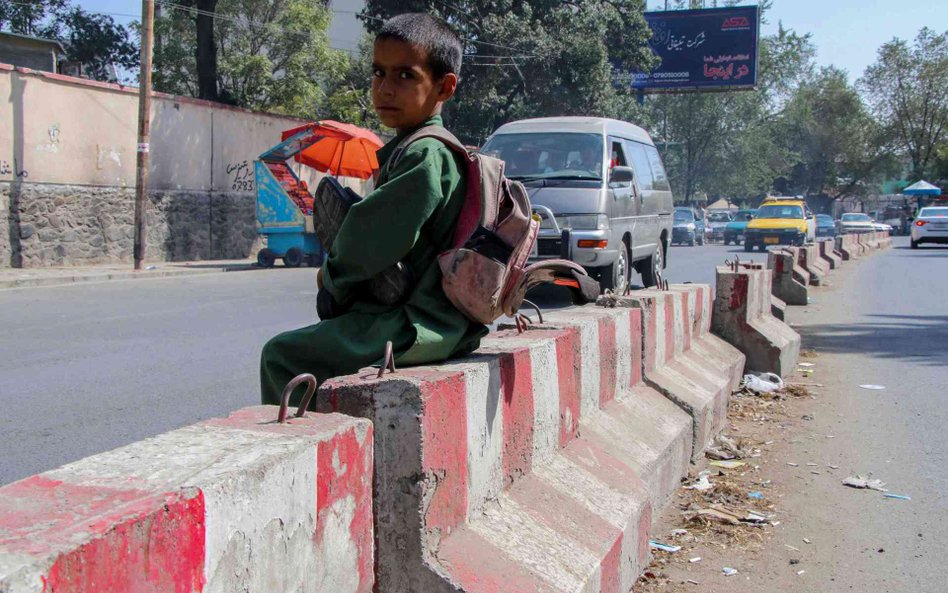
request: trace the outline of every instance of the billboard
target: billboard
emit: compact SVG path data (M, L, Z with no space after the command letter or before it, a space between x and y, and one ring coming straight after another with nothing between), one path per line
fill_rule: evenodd
M684 91L753 89L757 84L758 48L760 15L758 6L735 7L674 11L645 12L645 17L653 32L649 45L661 62L652 72L614 72L615 85L647 92L680 92Z

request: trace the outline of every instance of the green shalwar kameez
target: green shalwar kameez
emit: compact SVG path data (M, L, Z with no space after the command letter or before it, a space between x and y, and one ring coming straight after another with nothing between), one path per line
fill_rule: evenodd
M261 387L263 404L278 404L283 387L299 373L312 373L320 383L337 376L347 375L380 361L387 341L393 342L399 364L411 365L435 362L474 351L488 328L469 320L452 305L443 292L436 254L449 247L465 195L464 179L455 154L440 141L425 138L411 144L396 167L379 178L377 189L351 208L342 225L323 269L323 286L347 312L314 325L277 335L264 346L261 357ZM399 261L407 262L417 282L405 303L389 307L367 299L359 284ZM383 164L409 129L379 150L377 159ZM441 116L433 116L421 125L442 125ZM301 389L294 394L293 405L301 395Z

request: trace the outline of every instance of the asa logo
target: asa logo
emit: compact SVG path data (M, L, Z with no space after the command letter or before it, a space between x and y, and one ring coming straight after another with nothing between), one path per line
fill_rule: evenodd
M723 30L745 28L750 28L750 22L748 18L744 17L728 17L723 23L721 29Z

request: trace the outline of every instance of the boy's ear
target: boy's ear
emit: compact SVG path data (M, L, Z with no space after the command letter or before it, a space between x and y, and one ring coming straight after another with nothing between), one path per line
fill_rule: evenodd
M440 87L438 93L438 102L445 102L454 96L458 82L458 76L453 73L446 73L440 82Z

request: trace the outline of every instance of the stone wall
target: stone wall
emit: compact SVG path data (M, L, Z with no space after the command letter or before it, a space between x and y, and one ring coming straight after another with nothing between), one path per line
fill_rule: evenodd
M98 187L24 183L17 185L0 183L0 211L9 222L0 242L0 255L6 263L11 261L11 243L19 242L22 267L60 266L131 261L134 232L133 219L134 188ZM146 259L154 261L173 260L236 259L251 256L260 246L255 219L255 200L253 195L216 193L204 191L151 191L146 211L147 237ZM19 219L9 217L10 202L19 203Z
M0 267L63 266L132 261L133 207L136 170L138 97L137 89L0 65L0 219L7 221L0 236ZM282 131L299 126L302 120L281 115L255 112L199 100L155 93L152 102L149 158L146 261L247 258L254 255L262 242L256 234L254 159L280 141ZM321 174L304 166L296 171L314 189ZM364 184L357 180L342 180L358 191L364 191Z

